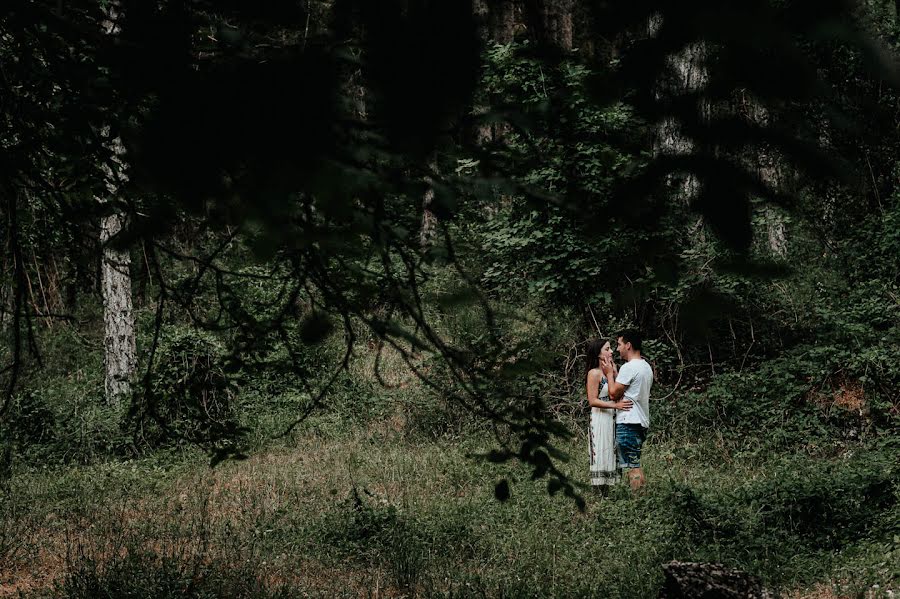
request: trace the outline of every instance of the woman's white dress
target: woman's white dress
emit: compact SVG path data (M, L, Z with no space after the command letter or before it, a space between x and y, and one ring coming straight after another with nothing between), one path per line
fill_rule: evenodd
M620 474L617 468L615 446L615 410L591 407L591 414L589 439L591 484L596 486L616 484L619 480ZM599 395L600 400L608 401L608 385L604 377Z

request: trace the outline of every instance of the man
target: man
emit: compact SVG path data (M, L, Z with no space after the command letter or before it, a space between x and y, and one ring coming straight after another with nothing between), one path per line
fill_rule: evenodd
M616 438L620 466L628 470L626 476L633 491L640 489L646 480L641 465L641 449L650 423L649 396L653 380L652 367L641 357L642 342L640 332L629 328L617 335L617 351L626 362L617 373L613 361L609 358L600 365L608 381L608 389L610 401L616 402L625 400L625 407L617 412L616 421Z

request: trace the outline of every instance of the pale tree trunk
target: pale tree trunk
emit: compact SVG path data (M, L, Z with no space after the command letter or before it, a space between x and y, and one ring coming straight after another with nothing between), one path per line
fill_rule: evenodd
M436 232L437 218L431 210L431 206L434 196L434 189L429 187L423 198L423 212L422 223L420 231L420 245L424 248L430 247L433 242Z
M354 69L352 72L348 73L343 85L343 92L348 99L347 104L351 117L356 120L362 122L366 122L368 116L367 101L367 97L363 74L361 69Z
M136 366L136 346L130 270L130 253L126 250L113 247L115 235L122 229L125 219L122 214L112 214L102 218L100 239L102 248L101 279L104 314L105 335L104 339L105 389L107 401L111 404L117 403L119 399L130 391L130 380Z
M437 219L436 215L432 212L432 205L435 193L433 186L433 181L431 177L426 177L425 181L428 187L423 196L422 209L422 221L420 229L420 236L419 241L422 248L425 249L431 246L436 235ZM434 172L436 171L436 163L432 160L429 164L429 168Z
M783 259L787 254L787 235L784 215L775 207L767 204L763 209L763 216L766 228L766 246L769 253L773 256ZM761 181L770 188L777 189L782 185L783 179L779 164L779 156L769 148L760 147L755 149L755 156L750 157ZM756 100L745 95L742 99L743 109L749 121L761 127L768 127L770 123L769 111Z
M705 67L706 49L702 41L689 45L677 54L668 57L669 77L664 81L660 82L658 95L674 95L698 91L708 84L708 74ZM653 154L658 155L681 156L688 155L695 150L693 141L685 135L677 118L665 117L657 126L653 142ZM694 174L690 173L677 181L672 176L669 181L681 199L687 203L696 198L699 191L699 181ZM648 24L648 33L651 38L656 35L661 25L661 17L653 16ZM705 102L696 108L704 118L709 118L710 106Z
M781 214L774 207L766 207L766 213L767 235L768 246L771 253L776 256L783 259L787 256L787 235L784 220Z
M105 390L107 403L113 405L130 392L130 381L136 365L136 346L130 268L131 260L129 250L116 246L115 239L125 225L125 217L122 213L114 213L101 218L100 229L101 257L101 288L104 310L104 344ZM101 134L105 146L110 152L111 160L103 166L108 196L96 198L99 202L105 203L118 198L122 184L127 180L124 158L125 150L120 138L111 134L108 127ZM102 24L105 34L116 35L120 29L117 20L120 15L117 3L112 3L107 8L107 17Z

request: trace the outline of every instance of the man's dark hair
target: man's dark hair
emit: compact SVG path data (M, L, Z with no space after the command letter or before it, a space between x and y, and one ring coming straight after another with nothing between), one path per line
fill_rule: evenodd
M624 329L617 334L617 338L621 337L624 343L631 343L633 350L642 351L642 338L640 332L635 329Z

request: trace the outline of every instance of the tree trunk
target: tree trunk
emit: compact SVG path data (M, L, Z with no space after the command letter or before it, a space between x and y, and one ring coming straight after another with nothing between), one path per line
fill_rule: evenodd
M432 209L432 205L435 195L431 177L426 177L425 181L428 187L423 197L422 208L422 221L420 231L420 244L423 249L430 247L436 234L437 218ZM436 163L432 161L428 164L432 171L436 171Z
M101 270L105 333L104 341L105 355L105 390L108 403L113 404L130 391L130 380L136 364L136 347L130 269L131 258L128 251L114 247L114 237L122 228L125 220L122 214L113 214L101 218L102 265Z
M516 27L518 15L521 11L520 0L499 0L488 2L488 0L474 0L474 10L479 26L481 38L489 43L507 44L513 40Z
M422 223L420 231L420 245L424 248L430 247L433 241L436 232L437 218L431 210L431 205L434 195L433 189L429 188L426 192L423 199L423 212Z
M706 47L701 41L688 46L678 53L668 57L668 77L659 83L658 96L669 95L674 96L702 89L708 83L708 74L705 67ZM660 155L683 156L695 151L693 141L685 135L677 118L665 117L658 125L653 142L653 153ZM670 178L670 183L675 189L679 197L688 202L695 198L699 190L699 182L695 174L687 174L681 179ZM651 37L656 35L661 25L660 16L652 17L648 25L648 32ZM710 108L706 102L696 108L704 118L708 118Z
M770 254L778 258L785 258L787 254L787 236L784 218L777 208L772 206L766 206L763 211L763 215L766 225L766 245ZM758 147L750 159L761 181L771 188L776 189L782 184L782 177L779 168L779 156L768 148ZM750 122L762 127L770 125L770 116L768 110L753 98L743 96L742 102L746 116Z
M787 253L787 237L784 219L776 209L771 207L766 207L767 239L769 251L775 256L782 259L786 257Z
M526 25L533 31L533 36L539 44L557 48L564 51L570 51L573 47L573 18L574 0L525 0Z
M101 218L100 228L101 260L101 291L103 300L105 333L104 338L105 392L107 402L111 405L115 404L130 391L130 380L136 366L136 346L130 270L131 259L128 250L116 246L115 238L125 225L125 216L117 211ZM125 150L120 137L111 135L108 127L101 134L106 148L110 150L111 160L103 166L108 196L96 198L100 202L105 204L119 195L121 186L127 179L124 158ZM104 33L115 36L119 30L118 19L120 15L117 3L113 2L106 9L107 18L102 23Z

